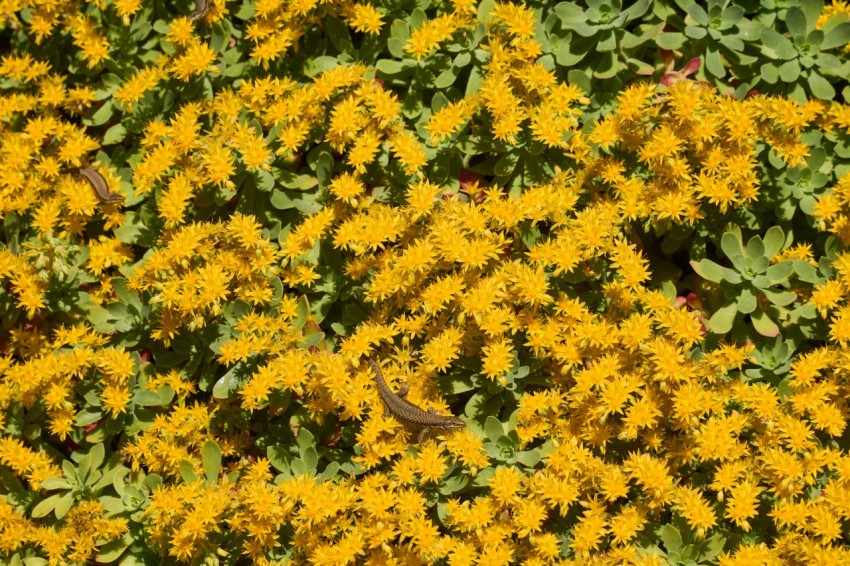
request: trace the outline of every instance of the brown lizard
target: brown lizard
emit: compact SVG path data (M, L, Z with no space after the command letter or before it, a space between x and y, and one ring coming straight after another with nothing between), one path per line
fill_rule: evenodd
M463 420L452 415L445 416L432 409L425 410L404 399L409 389L405 382L397 394L390 389L385 380L379 365L373 359L367 358L375 372L378 391L384 406L385 415L391 415L404 425L420 430L416 442L421 442L427 432L431 430L449 430L465 428L466 424Z
M102 203L107 204L112 204L124 201L124 196L117 192L110 192L106 180L97 170L89 168L80 168L79 175L86 179L93 188L97 194Z
M196 6L194 10L187 16L190 21L195 21L205 17L210 8L211 0L196 0Z

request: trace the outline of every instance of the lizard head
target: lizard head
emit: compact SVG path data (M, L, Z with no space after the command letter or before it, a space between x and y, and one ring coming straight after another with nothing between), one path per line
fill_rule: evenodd
M454 416L446 416L444 421L441 424L440 428L452 430L457 429L461 429L467 427L466 422L459 418Z

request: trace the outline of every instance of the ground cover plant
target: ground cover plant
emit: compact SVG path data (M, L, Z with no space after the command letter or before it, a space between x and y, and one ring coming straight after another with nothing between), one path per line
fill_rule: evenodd
M850 561L850 251L850 7L847 3L665 0L503 3L490 0L197 0L0 0L0 325L0 561L9 564L513 564L724 564L845 563ZM462 417L465 428L419 435L383 411L369 357L377 361L390 387L419 407Z

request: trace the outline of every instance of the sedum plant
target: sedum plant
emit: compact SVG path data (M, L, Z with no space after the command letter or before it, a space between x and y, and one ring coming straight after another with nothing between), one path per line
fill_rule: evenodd
M639 60L626 54L644 44L660 31L660 26L641 24L640 19L650 7L650 0L639 0L624 8L622 0L589 0L585 8L576 2L562 2L556 5L546 22L550 43L558 65L583 70L597 79L607 79L624 72L632 72L640 65Z
M763 50L760 26L769 26L798 50L791 28L800 25L792 1L156 0L0 1L0 564L715 564L850 563L850 108L827 100L797 102L781 95L806 79L756 85L772 95L749 92L763 64L800 63L801 72L839 79L824 52L844 65L848 57L833 36L847 11L841 2L822 12L811 2L797 10L804 13L803 40L824 31L811 67L801 55L778 61ZM460 415L469 426L413 444L411 432L384 411L366 357L380 358L393 389L424 410ZM79 168L94 167L123 202L100 203ZM638 70L661 75L661 83L634 80Z
M660 34L656 39L656 44L663 49L672 50L681 50L691 56L700 56L704 63L704 74L714 82L719 81L727 85L730 80L730 69L735 77L749 74L747 70L757 59L752 53L759 36L761 26L746 17L744 8L727 0L710 0L706 5L692 0L676 0L675 4L684 12L671 17L667 23L676 29Z
M779 333L780 327L798 322L800 317L809 318L814 316L813 309L800 304L798 296L790 287L790 281L796 269L798 278L813 283L816 270L804 262L788 260L772 262L785 245L785 236L781 228L774 226L766 232L764 238L756 234L743 245L740 229L727 230L722 236L720 246L731 265L725 267L707 258L691 262L692 269L703 279L719 285L719 305L711 315L707 322L709 329L716 334L727 334L737 325L736 333L740 336L745 335L743 324L745 317L759 335L773 337Z
M787 92L794 99L802 101L811 96L824 100L832 100L837 94L833 84L849 75L850 65L842 56L842 50L850 41L850 24L844 15L834 16L818 29L817 25L824 5L820 0L802 0L799 5L787 8L783 20L788 33L783 34L774 27L764 27L761 32L762 54L769 60L761 64L759 77L750 85L756 88L759 78L768 90Z

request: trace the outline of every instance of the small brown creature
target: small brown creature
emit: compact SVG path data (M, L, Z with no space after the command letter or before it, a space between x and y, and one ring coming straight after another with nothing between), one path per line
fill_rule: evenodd
M195 21L200 19L206 16L212 4L212 0L196 0L196 6L194 10L187 16L190 21Z
M452 415L447 416L441 415L432 409L424 410L405 399L408 389L407 384L403 385L400 391L396 394L389 388L377 363L369 357L369 363L375 371L378 391L384 406L385 414L394 416L400 423L419 430L416 443L420 443L429 430L448 430L465 428L466 424L463 420Z
M81 168L79 172L82 177L88 181L95 191L102 204L113 204L123 202L124 196L116 192L110 192L106 180L97 170L89 168Z

